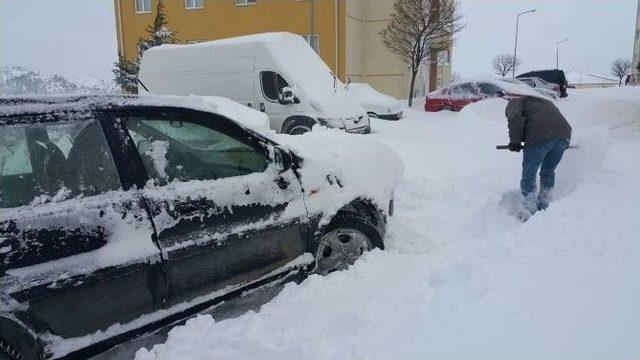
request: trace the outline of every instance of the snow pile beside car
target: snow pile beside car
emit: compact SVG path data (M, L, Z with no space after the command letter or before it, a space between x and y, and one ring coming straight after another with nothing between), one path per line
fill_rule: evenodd
M556 197L548 211L540 212L523 225L507 213L508 205L517 202L521 155L493 150L493 146L508 139L503 101L495 100L472 104L460 113L425 113L408 109L406 119L396 124L375 120L373 137L397 151L408 170L403 184L396 192L396 215L391 219L386 251L372 251L347 271L333 273L326 277L312 276L300 285L288 284L279 296L258 311L220 322L205 314L171 330L166 343L138 351L136 359L219 358L250 359L477 359L632 359L640 353L640 226L640 196L636 187L640 172L640 88L576 91L558 105L574 127L573 142L580 148L567 151L557 173Z

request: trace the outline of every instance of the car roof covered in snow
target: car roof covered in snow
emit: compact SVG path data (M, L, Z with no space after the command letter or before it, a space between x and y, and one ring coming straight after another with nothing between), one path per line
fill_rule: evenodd
M113 109L131 107L171 107L189 109L217 114L228 118L246 128L260 132L269 130L269 123L266 115L226 98L211 96L183 96L147 95L143 96L133 95L92 95L71 95L57 96L45 95L0 97L0 124L6 123L8 118L23 115L40 115L62 113L74 113L79 114L88 113L96 109Z
M498 78L486 76L487 77L478 77L462 79L453 83L449 85L449 87L462 84L471 83L489 83L495 85L512 94L536 97L544 99L549 100L547 97L539 93L524 83L520 84L509 81L506 81L501 78Z

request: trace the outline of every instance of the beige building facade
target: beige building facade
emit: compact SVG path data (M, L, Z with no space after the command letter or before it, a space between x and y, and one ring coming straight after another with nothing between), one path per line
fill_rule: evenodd
M380 31L387 26L393 11L394 0L346 0L345 18L346 64L345 76L355 82L365 82L382 92L400 99L408 98L410 80L410 71L408 65L397 56L385 48L379 35ZM451 48L440 51L433 51L432 56L433 60L421 67L416 79L414 93L416 97L422 96L426 93L446 85L451 81Z
M639 84L640 82L640 73L637 68L640 61L640 0L638 0L637 13L635 30L634 37L634 41L632 63L632 71L631 71L634 83Z

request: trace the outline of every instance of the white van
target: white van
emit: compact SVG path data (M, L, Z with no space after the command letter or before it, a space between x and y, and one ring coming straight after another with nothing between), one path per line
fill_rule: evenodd
M282 32L259 34L186 45L164 45L146 50L141 60L139 76L142 84L138 86L141 94L147 91L154 94L197 95L214 95L226 97L266 113L270 120L271 128L281 133L299 134L309 131L315 123L356 133L370 133L369 119L364 109L344 88L344 84L334 76L328 67L300 35Z

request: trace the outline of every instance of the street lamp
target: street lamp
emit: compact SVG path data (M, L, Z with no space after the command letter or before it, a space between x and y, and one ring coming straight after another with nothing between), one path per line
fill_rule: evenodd
M556 45L556 69L560 68L559 67L559 57L558 53L559 44L563 43L568 41L569 39L568 38L557 42Z
M512 77L516 78L515 77L515 68L517 56L517 51L518 31L519 19L520 15L525 15L523 14L531 13L536 11L536 9L532 9L527 11L521 12L517 14L516 27L515 38L514 53L512 71Z

